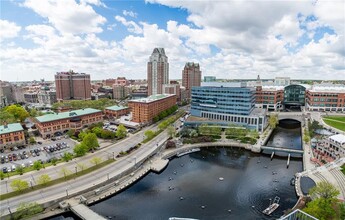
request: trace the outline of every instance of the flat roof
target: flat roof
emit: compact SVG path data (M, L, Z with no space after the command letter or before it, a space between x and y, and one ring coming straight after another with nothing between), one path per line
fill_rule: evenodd
M58 120L70 118L77 116L81 116L90 114L95 113L101 112L101 110L90 108L84 108L86 109L82 109L65 112L50 114L48 114L41 116L35 118L40 122L46 122Z
M6 129L4 125L1 125L0 127L0 135L3 134L5 134L15 132L22 131L24 130L21 124L19 123L11 123L13 124L8 124Z
M339 144L344 144L345 142L345 135L339 134L335 134L337 135L333 135L329 137L331 139L336 142L341 143Z
M308 91L314 92L335 93L345 93L345 86L314 86Z
M127 109L128 107L121 106L115 105L113 106L107 107L104 109L115 111L124 110L122 109Z
M148 103L156 101L162 99L173 96L175 96L175 94L159 94L155 95L152 95L146 98L143 98L135 100L131 100L128 102L143 102Z

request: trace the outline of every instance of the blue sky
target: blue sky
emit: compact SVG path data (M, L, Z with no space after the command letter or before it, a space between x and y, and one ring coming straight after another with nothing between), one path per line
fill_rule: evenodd
M92 79L102 79L123 76L135 79L146 78L146 64L150 55L155 47L164 47L169 58L171 79L180 79L184 64L191 61L200 63L203 75L214 75L218 78L238 79L243 78L255 78L258 74L263 78L273 78L277 76L288 76L298 79L345 79L345 53L344 26L345 20L344 1L319 2L309 1L199 1L177 0L173 1L161 0L133 1L69 0L25 0L21 1L1 1L0 32L0 80L16 81L40 79L52 80L56 72L72 69L77 72L85 72L91 74Z

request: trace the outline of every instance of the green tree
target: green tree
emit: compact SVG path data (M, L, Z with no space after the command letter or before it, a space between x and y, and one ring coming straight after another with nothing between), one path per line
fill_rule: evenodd
M29 185L27 181L22 180L18 179L16 179L12 181L10 185L13 190L16 191L21 191L28 188Z
M310 189L309 194L313 197L318 197L323 198L327 200L336 198L340 193L331 183L324 181L317 183L316 186Z
M87 166L83 163L78 163L77 165L80 170L83 171L84 171L84 170L86 167Z
M51 159L51 163L55 166L57 164L58 160L58 159L54 157L54 158Z
M84 156L87 152L88 148L87 147L84 143L82 143L75 145L75 146L73 150L76 156L79 157Z
M303 140L306 144L307 143L310 141L310 136L309 135L305 133L303 136Z
M35 202L30 203L24 202L23 202L19 204L15 213L14 216L15 219L24 219L29 218L37 214L42 212L44 210L42 206Z
M37 170L40 170L42 167L42 165L40 161L35 161L33 164L33 168Z
M20 175L22 175L24 173L24 169L20 164L18 167L17 165L16 172Z
M150 140L155 136L155 132L151 130L147 130L147 132L146 130L144 134L146 137L146 139Z
M36 142L35 138L34 137L30 137L29 140L30 145L31 144L35 144Z
M92 164L97 165L102 162L102 159L99 157L93 157L90 161Z
M336 213L332 206L332 203L323 198L319 198L307 203L306 208L305 208L302 210L309 214L321 220L333 219L331 218L334 217Z
M74 129L70 129L69 131L68 129L67 135L70 137L74 136L75 132L75 130Z
M47 174L42 174L38 179L38 183L44 185L46 185L49 181L50 183L51 179L49 175Z
M96 134L92 133L87 133L89 134L85 135L83 140L82 143L85 144L86 147L87 145L87 149L90 150L96 149L99 145L98 140Z
M34 108L33 107L30 111L30 113L29 113L31 117L37 117L38 115L38 111Z
M8 123L13 123L17 122L16 118L10 113L4 110L6 109L4 108L0 110L0 123L1 125L5 123L5 122Z
M70 170L65 167L62 167L60 171L60 175L64 177L65 178L69 175L73 174L72 173Z
M278 115L276 114L271 114L269 118L269 125L272 129L276 128L276 127L279 122Z
M83 138L88 134L85 132L81 132L78 134L78 138L81 140L85 139Z
M171 138L174 137L175 137L176 133L176 132L175 128L171 125L167 127L167 132L170 138L171 136Z
M121 124L117 127L116 136L121 139L127 136L127 130L124 126L124 125Z
M3 171L0 171L0 178L2 181L5 177L5 173L4 175Z
M5 108L5 111L11 114L15 119L21 121L19 122L24 122L24 121L28 116L29 118L29 114L23 107L15 105L10 105Z
M67 162L73 159L73 155L72 154L68 152L64 152L63 157L62 155L62 159L66 162Z

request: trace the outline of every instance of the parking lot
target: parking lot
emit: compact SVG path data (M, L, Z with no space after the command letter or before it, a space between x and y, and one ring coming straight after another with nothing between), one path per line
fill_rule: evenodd
M53 157L58 159L66 152L72 152L75 145L75 142L68 138L62 138L59 140L52 141L50 140L45 140L42 144L29 145L22 149L15 150L11 151L7 151L1 154L1 162L0 166L0 170L6 172L5 166L7 169L7 171L11 172L13 167L23 166L27 167L32 165L35 161L39 160L43 163L49 162Z

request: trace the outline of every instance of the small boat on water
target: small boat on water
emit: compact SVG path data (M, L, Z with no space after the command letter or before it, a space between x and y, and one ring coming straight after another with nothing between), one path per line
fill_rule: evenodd
M295 178L292 178L290 181L290 185L293 185L291 186L295 185Z
M276 196L273 201L273 203L271 200L269 207L267 207L264 211L263 209L263 213L266 215L269 215L275 211L279 206L279 204L280 198L277 196Z

